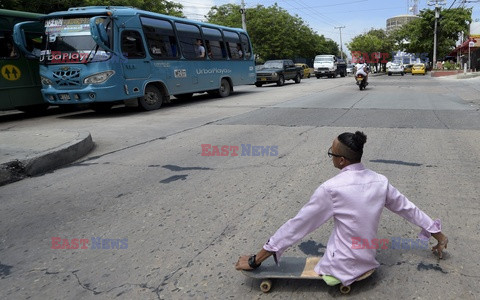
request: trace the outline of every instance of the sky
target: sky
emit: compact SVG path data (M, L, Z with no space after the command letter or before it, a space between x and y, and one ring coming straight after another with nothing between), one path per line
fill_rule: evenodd
M273 5L276 3L292 15L297 15L304 20L305 23L317 33L333 40L340 45L340 30L334 27L346 27L341 29L342 36L343 52L349 52L345 45L349 41L356 36L368 32L371 28L380 29L385 29L387 19L396 16L406 14L413 14L408 9L413 6L414 0L340 0L336 1L324 0L244 0L246 8L252 8L260 4L266 7ZM204 21L204 17L212 6L230 3L241 4L241 0L187 0L183 1L173 0L173 2L181 3L184 7L183 12L187 18ZM468 0L464 7L473 7L473 20L480 21L480 0ZM464 1L460 0L446 0L443 8L457 7ZM427 3L436 1L418 0L418 9L434 8ZM248 30L248 15L247 17L247 32Z

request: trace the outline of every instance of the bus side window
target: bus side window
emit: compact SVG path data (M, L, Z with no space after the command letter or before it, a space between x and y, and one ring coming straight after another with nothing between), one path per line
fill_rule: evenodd
M12 37L5 32L0 32L0 57L3 59L13 59L18 57L19 56L18 51L14 45Z
M223 40L221 33L218 29L209 28L205 27L202 27L203 34L206 40L207 53L209 58L212 59L219 60L226 59L227 57Z
M243 53L240 46L240 50L238 46L242 44L240 44L240 39L239 35L235 32L224 30L225 41L227 42L227 48L230 58L234 60L238 60L243 59Z
M149 51L151 55L154 59L176 58L180 55L177 49L177 44L173 28L171 23L165 20L156 19L144 17L141 17L141 21L143 25L144 34L146 38Z
M141 36L139 32L132 30L126 30L122 32L121 41L121 45L122 53L128 58L145 58L145 52Z
M243 33L240 34L241 41L243 48L243 50L244 58L247 59L247 60L251 58L252 52L250 46L250 44L248 36Z
M155 28L148 26L143 26L143 30L144 34L150 54L153 58L159 58L166 54L166 50L161 48L160 37L159 35L155 33Z
M179 57L179 53L177 44L176 39L174 36L169 36L169 39L168 44L170 48L171 57L176 58L178 58Z
M193 25L182 23L176 22L175 25L177 30L179 42L183 56L187 59L205 59L206 55L206 49L198 27ZM202 57L202 49L204 54Z

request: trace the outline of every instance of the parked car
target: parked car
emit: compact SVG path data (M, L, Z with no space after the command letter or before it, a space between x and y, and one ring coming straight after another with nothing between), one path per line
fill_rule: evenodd
M387 71L389 77L390 76L393 74L399 74L402 76L404 76L404 68L403 64L392 62L389 67Z
M405 64L404 71L406 73L412 73L412 70L413 64L407 64L406 66Z
M303 69L302 78L302 79L305 78L309 78L311 77L311 73L310 68L307 64L299 63L294 64L298 67L301 67Z
M256 70L256 78L255 86L260 87L264 84L273 83L277 83L278 86L283 86L286 80L294 80L295 83L300 83L302 77L303 69L295 65L292 60L288 59L284 59L280 60L269 60L265 62L263 66L262 66Z
M353 74L354 70L354 65L352 64L348 64L347 67L347 74Z
M425 75L426 73L426 67L424 63L418 63L413 65L411 73L413 74L411 75L420 74Z

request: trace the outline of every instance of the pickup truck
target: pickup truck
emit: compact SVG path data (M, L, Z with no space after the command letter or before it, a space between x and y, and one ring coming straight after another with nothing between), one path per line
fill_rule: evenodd
M259 67L256 72L256 78L255 86L260 87L264 84L275 83L279 86L283 86L286 80L293 80L297 83L300 83L302 76L303 69L295 65L293 61L288 59L281 60L270 60L266 61L264 65Z
M347 74L347 65L344 60L338 58L334 55L316 55L314 62L314 72L317 79L321 77L325 76L333 78L337 77L337 74L344 78Z

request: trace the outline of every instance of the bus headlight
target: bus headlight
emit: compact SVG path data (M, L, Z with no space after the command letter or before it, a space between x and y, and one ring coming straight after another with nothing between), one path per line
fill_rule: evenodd
M42 76L41 77L41 81L42 85L52 85L53 83L51 80Z
M87 77L83 80L84 84L98 84L102 83L106 81L112 76L115 74L115 71L111 70L109 71L101 72Z

